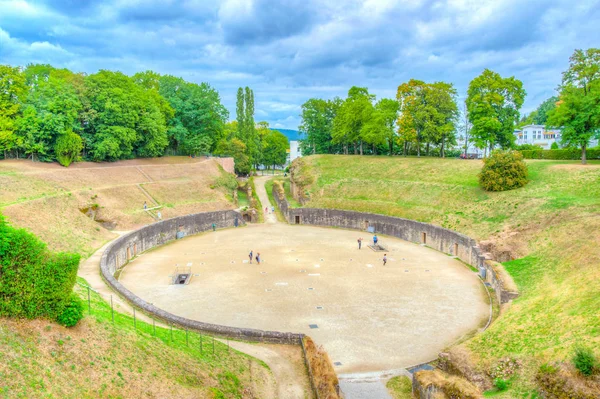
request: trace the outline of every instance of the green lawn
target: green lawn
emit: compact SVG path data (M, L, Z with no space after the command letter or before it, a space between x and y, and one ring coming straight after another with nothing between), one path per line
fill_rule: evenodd
M510 253L515 260L504 263L522 293L508 311L501 315L486 332L475 337L465 344L473 353L476 360L486 368L504 355L524 358L523 377L516 379L510 394L526 394L530 388L532 371L542 362L569 359L576 343L600 349L600 229L600 162L594 161L584 167L573 161L528 161L530 183L521 189L497 193L485 192L478 187L477 175L483 163L475 160L357 156L334 156L324 155L305 158L316 181L309 187L310 201L306 206L353 210L391 215L437 224L466 234L480 241L486 241L493 254Z

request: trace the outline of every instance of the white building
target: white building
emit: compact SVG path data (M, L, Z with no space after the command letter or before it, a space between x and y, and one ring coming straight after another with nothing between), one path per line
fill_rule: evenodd
M519 145L526 144L530 144L538 146L544 149L551 149L552 144L555 142L560 146L561 134L561 130L557 129L552 129L546 130L544 125L526 125L520 130L515 130L514 133L516 139L515 144Z
M302 156L299 144L300 144L299 141L290 141L290 147L288 151L288 158L287 163L289 164L295 160L297 158Z

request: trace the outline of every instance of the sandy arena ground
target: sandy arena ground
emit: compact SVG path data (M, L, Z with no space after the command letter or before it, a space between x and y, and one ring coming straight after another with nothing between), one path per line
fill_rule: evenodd
M177 315L206 322L241 327L306 333L327 350L339 373L392 370L431 360L445 347L482 324L489 315L488 299L475 273L453 258L428 248L382 235L379 240L389 249L387 266L381 265L383 253L375 252L367 247L371 237L356 231L281 224L256 225L207 233L187 238L143 254L128 265L119 278L122 283L143 299ZM192 262L192 273L197 274L188 285L170 285L176 264L183 267ZM261 253L261 265L247 263L249 250ZM356 240L361 234L364 239L362 250L357 249Z

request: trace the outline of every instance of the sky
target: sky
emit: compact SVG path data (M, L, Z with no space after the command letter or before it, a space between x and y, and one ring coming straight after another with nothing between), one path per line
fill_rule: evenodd
M348 0L282 0L278 1L256 0L103 0L0 0L0 64L21 65L46 63L80 72L93 73L101 69L118 70L128 74L149 70L182 77L193 82L206 82L218 90L231 118L235 120L235 97L238 86L249 86L255 93L256 121L267 121L273 127L297 129L300 122L301 105L310 98L345 97L350 86L366 87L379 98L394 98L398 86L412 78L428 81L445 81L453 83L463 101L470 81L487 67L505 76L514 76L523 82L528 95L521 111L527 113L553 94L575 48L600 47L600 0Z

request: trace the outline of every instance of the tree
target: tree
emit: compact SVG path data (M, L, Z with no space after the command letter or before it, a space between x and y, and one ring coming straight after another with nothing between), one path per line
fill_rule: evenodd
M440 149L440 156L444 158L446 146L456 144L456 125L459 113L456 101L457 93L452 84L441 82L437 82L427 85L425 92L425 101L427 105L426 109L427 113L423 130L423 133L428 143L439 145Z
M229 115L227 110L222 104L218 92L206 83L196 84L187 82L181 78L168 75L159 77L159 94L168 101L169 106L174 110L174 115L169 118L167 114L167 136L171 147L177 152L189 154L207 153L214 149L223 136L224 125Z
M83 146L81 137L72 131L68 131L61 135L57 140L55 148L55 152L57 161L63 166L68 167L72 162L76 161L78 157L82 150Z
M363 155L363 146L362 129L365 124L370 118L373 111L373 106L372 102L375 100L375 96L369 93L367 88L353 86L349 91L347 99L342 103L333 121L332 140L333 143L341 143L344 147L344 153L348 154L348 145L353 143L355 155L360 149L360 155Z
M283 166L287 159L287 151L289 148L289 143L287 137L277 130L269 130L269 131L264 138L263 161L264 165L272 165L274 170L275 166Z
M245 111L244 92L242 87L239 87L237 91L236 106L237 135L238 138L243 140L245 137L246 128L245 130Z
M461 137L461 139L464 139L464 154L466 158L468 152L468 148L470 135L470 131L472 127L470 122L467 108L466 101L463 104L462 117L460 127L459 125L460 130L464 132L464 136Z
M325 100L316 98L312 98L308 100L302 105L301 122L299 129L305 137L300 144L302 153L307 154L321 154L334 152L334 146L332 142L333 121L343 100L337 97L332 100Z
M236 138L232 138L231 140L223 139L218 143L214 152L217 156L230 156L234 158L235 166L235 173L239 175L247 175L251 172L252 165L249 158L246 153L247 151L245 144L240 140Z
M506 148L511 147L514 141L514 127L519 117L519 110L523 104L526 93L521 82L513 77L503 78L497 73L485 68L482 74L472 80L469 84L467 102L467 108L472 125L471 136L478 148L487 148L491 150L497 145Z
M406 155L408 145L416 142L417 154L420 157L421 143L429 110L427 109L426 96L427 84L419 80L412 79L408 82L402 84L398 87L397 96L400 106L400 116L398 120L398 129L400 140L404 147L403 154Z
M562 83L559 88L559 101L556 108L550 111L547 123L549 126L562 127L562 144L580 147L582 164L587 164L586 149L591 139L600 135L600 49L591 48L586 50L576 50L570 58L569 68L563 74Z
M397 100L383 98L375 104L374 110L369 118L363 126L361 134L365 142L373 145L375 154L375 146L387 144L389 155L393 155L394 149L394 143L396 140L396 135L395 126L398 116L399 104Z
M22 144L20 138L15 134L16 126L16 120L21 110L21 101L26 89L24 76L17 67L13 67L6 65L0 65L0 149L4 154L5 159L8 153Z

